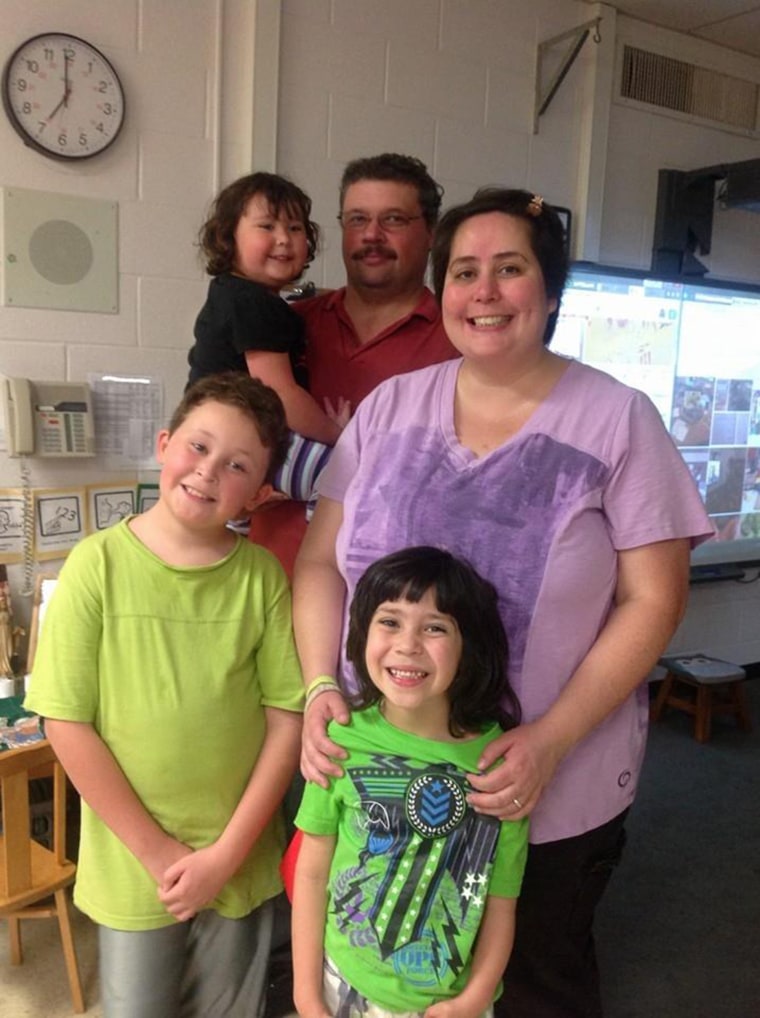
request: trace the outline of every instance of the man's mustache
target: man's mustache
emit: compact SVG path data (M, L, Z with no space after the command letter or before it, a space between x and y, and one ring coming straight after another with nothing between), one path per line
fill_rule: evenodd
M366 245L354 252L351 256L352 260L361 260L367 256L378 254L391 259L397 259L397 254L393 249L380 244Z

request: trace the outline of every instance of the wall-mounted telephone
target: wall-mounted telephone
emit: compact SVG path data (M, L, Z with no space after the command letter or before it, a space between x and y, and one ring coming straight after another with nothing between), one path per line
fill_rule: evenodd
M1 378L0 383L0 399L8 453L12 458L24 455L47 457L82 457L95 455L92 402L90 389L85 383L32 381L21 378Z

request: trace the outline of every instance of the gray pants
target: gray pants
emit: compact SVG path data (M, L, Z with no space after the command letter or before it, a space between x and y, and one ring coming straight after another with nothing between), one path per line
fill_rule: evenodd
M225 919L212 910L204 910L189 921L150 931L119 931L100 925L99 936L101 987L105 1018L258 1018L263 1014L274 910L270 900L242 919Z

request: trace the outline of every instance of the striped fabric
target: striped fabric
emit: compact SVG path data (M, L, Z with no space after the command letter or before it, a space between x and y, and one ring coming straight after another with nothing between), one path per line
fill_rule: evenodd
M291 439L285 462L275 475L274 488L295 500L310 502L314 497L314 487L318 476L328 459L333 447L305 438L297 433L291 433Z

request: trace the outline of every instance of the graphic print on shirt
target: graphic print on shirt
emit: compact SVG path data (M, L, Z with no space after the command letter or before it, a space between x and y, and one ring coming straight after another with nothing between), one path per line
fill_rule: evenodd
M467 787L455 768L443 764L419 769L403 758L378 754L372 756L372 765L346 769L359 800L345 805L352 813L350 834L358 849L358 864L331 875L331 909L338 929L352 948L372 949L403 979L418 986L449 985L463 969L462 942L471 943L481 921L500 828L498 819L477 815L465 802Z
M509 639L511 670L519 674L533 613L553 545L568 523L568 514L600 499L609 472L606 464L594 456L542 433L533 433L463 467L436 428L413 428L405 435L403 457L394 449L395 435L382 431L369 436L362 451L362 475L371 479L371 493L359 490L346 496L357 500L345 562L352 588L369 565L384 554L415 544L440 544L469 560L497 587L505 607L502 613Z

